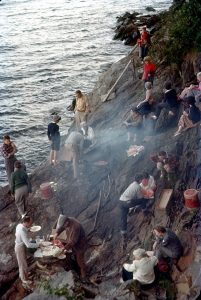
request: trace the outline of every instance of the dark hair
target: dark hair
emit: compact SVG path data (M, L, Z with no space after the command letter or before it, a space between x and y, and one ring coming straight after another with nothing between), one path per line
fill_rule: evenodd
M143 179L149 179L149 174L147 172L143 172L142 176L143 174Z
M188 98L187 96L187 101L188 105L190 105L194 106L195 104L195 97L193 96L189 96Z
M4 135L3 140L10 140L10 136L8 135Z
M166 156L166 152L165 151L161 151L157 154L160 156Z
M82 93L80 90L76 90L76 92L75 93L79 95L81 98L83 94Z
M20 169L22 167L22 163L19 161L15 161L14 166L15 168Z
M138 173L134 176L134 180L138 183L144 178L143 175L144 174Z
M172 88L172 83L169 81L167 81L166 83L165 81L164 88L168 90Z
M31 221L31 217L26 215L25 215L22 220L23 223L29 223Z
M154 227L154 229L155 230L161 233L166 233L166 228L162 226L158 226Z

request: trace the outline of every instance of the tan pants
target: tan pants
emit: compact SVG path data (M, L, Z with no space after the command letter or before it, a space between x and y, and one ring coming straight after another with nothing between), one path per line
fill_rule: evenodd
M76 110L75 112L75 116L76 126L77 130L80 130L81 128L80 124L83 122L87 122L87 113L85 112L81 112Z
M20 245L15 245L15 252L18 264L19 270L19 276L22 281L26 281L28 276L28 269L26 257L26 248L24 244Z
M15 190L15 203L19 212L21 216L26 212L27 206L27 201L29 193L28 194L28 189L27 185L25 185Z
M184 115L183 114L180 118L178 125L180 127L181 125L182 129L186 128L190 128L193 127L194 124L192 122L188 117L189 116Z

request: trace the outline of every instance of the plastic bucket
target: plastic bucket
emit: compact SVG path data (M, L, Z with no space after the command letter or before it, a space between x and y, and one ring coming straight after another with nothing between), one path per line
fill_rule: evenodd
M48 182L46 182L42 184L41 183L40 188L42 198L48 199L52 197L53 195L53 190L50 183Z
M187 208L191 208L191 209L195 208L199 208L200 204L199 205L198 195L198 191L194 189L189 189L184 192L185 205Z

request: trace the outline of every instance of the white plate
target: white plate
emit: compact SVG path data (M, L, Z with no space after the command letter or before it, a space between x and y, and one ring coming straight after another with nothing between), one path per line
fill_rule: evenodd
M37 232L41 230L41 226L37 225L39 226L32 226L30 229L31 232Z
M48 241L44 241L40 243L43 247L46 247L52 245L52 243Z
M65 254L61 254L56 258L61 259L65 259L66 257L66 255Z

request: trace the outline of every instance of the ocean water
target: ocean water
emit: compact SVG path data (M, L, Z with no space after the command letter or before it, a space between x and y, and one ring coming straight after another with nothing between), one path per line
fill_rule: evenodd
M47 158L49 150L49 144L46 133L47 127L53 111L61 112L62 120L60 126L62 135L67 132L72 115L65 109L71 102L76 88L86 92L90 91L104 70L106 66L120 59L132 49L118 41L113 41L113 29L116 23L116 17L127 11L131 12L135 10L143 13L146 6L151 6L160 11L166 9L172 1L166 0L155 1L149 0L1 0L0 5L0 136L1 141L4 134L9 134L17 146L18 150L17 158L25 160L29 173L41 162ZM2 157L0 155L0 185L4 185L7 181Z

